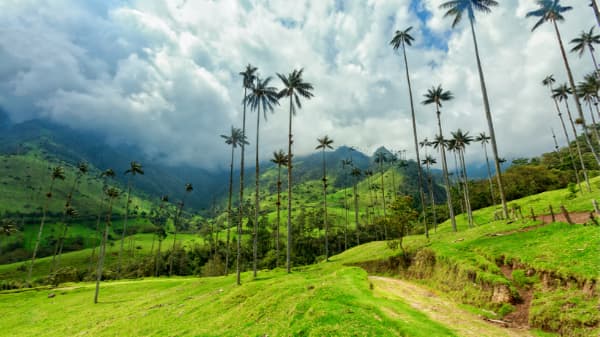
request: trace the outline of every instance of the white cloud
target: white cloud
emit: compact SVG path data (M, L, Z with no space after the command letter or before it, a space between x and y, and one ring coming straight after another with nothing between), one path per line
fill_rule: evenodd
M388 0L361 2L329 1L204 1L166 0L115 2L94 6L88 3L64 0L55 2L11 1L0 3L0 58L0 102L17 121L43 115L72 126L104 130L115 140L140 145L148 154L207 167L226 164L227 151L218 134L227 132L230 125L241 126L241 82L238 74L248 62L258 66L261 76L272 76L305 67L305 79L315 85L315 99L306 102L294 119L295 151L302 153L313 151L317 137L327 134L338 144L356 145L370 152L381 145L397 149L407 149L409 157L415 156L403 62L388 44L395 30L414 26L415 45L407 50L413 85L419 136L432 138L436 131L435 116L431 106L421 106L422 95L431 86L439 84L454 92L456 99L444 105L442 116L446 135L460 127L474 134L487 130L468 20L451 30L451 22L438 7L442 0L423 0L419 7L432 13L425 22L409 9L408 0ZM478 15L476 29L501 155L508 158L538 154L553 149L549 128L560 129L545 88L540 85L541 78L552 72L559 82L566 78L554 34L550 26L543 26L533 33L529 31L535 20L523 18L535 6L528 0L505 1L488 16ZM261 152L266 158L274 150L285 147L287 136L287 104L282 104L261 128ZM567 20L559 26L565 43L581 31L594 24L592 12L584 5L566 14ZM577 79L591 69L589 60L568 55ZM249 140L254 144L256 115L248 111L247 122ZM469 161L479 161L482 157L478 146L467 151ZM447 50L439 46L440 39L447 39ZM272 82L279 87L276 76Z

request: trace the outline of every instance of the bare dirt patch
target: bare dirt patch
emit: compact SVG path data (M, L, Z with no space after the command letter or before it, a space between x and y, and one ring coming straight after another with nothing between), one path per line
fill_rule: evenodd
M533 289L529 289L517 287L520 297L520 301L514 304L515 310L504 317L503 320L506 324L507 327L529 329L529 311L531 303L533 296ZM512 268L507 265L502 265L500 268L502 272L506 278L512 280Z

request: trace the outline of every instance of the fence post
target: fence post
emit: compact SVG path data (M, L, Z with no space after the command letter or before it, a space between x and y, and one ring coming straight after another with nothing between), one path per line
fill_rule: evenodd
M551 216L551 221L553 222L557 221L555 219L555 215L553 210L552 205L549 205L549 209Z
M531 216L533 221L536 221L537 219L533 209L533 207L530 207Z
M564 205L561 205L560 207L562 212L565 217L566 221L570 224L574 224L573 223L571 219L567 210Z
M600 214L600 210L597 202L595 199L592 199L593 206L596 214Z

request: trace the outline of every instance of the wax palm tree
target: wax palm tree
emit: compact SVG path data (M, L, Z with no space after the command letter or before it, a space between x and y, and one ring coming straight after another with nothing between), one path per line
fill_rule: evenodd
M584 138L589 148L597 163L600 164L600 158L592 145L588 132L579 96L576 91L576 87L571 70L563 44L557 22L565 20L563 14L573 8L569 6L563 6L560 4L560 0L537 0L537 3L540 8L536 10L527 13L525 17L539 17L539 19L532 28L532 32L545 22L550 21L553 25L556 34L571 90L575 99L577 112L583 128Z
M237 226L237 242L236 265L236 283L241 286L241 247L242 225L244 217L243 209L244 181L245 145L241 144L240 175L239 218ZM252 90L256 77L257 68L249 64L248 64L245 70L239 73L243 79L244 96L243 103L243 112L242 133L245 137L246 125L246 112L247 102L246 98L248 89Z
M301 103L300 98L310 99L314 96L312 92L314 88L312 84L305 82L302 77L303 73L303 69L298 70L294 70L286 76L278 73L277 75L283 83L284 88L279 93L279 97L289 97L289 106L288 151L288 203L287 226L287 246L286 263L287 273L291 272L291 266L290 259L292 239L291 234L292 193L292 161L293 157L292 146L292 118L295 114L297 109L301 109Z
M598 92L599 87L599 83L597 77L593 75L589 75L584 78L584 81L578 84L577 89L579 96L587 103L591 117L592 121L592 131L597 142L600 146L600 136L599 136L596 122L592 106L593 104L597 104L596 99Z
M580 163L581 170L582 170L588 191L591 191L591 187L589 181L580 145L579 144L577 131L575 125L574 119L572 117L568 103L568 99L569 95L573 93L570 87L566 83L559 86L553 90L553 98L561 102L564 101L567 112L568 117L571 125L575 143ZM586 123L583 119L581 123Z
M385 191L384 174L384 170L383 166L388 160L388 159L384 152L378 152L375 156L375 161L378 165L381 176L381 185L382 199L382 203L384 222L383 221L384 227L384 237L386 241L388 238L386 220L387 220L386 205Z
M167 233L165 227L169 216L168 213L167 205L169 201L169 198L166 194L161 197L161 202L158 210L156 215L158 219L158 225L155 232L155 235L158 240L158 245L156 254L154 260L154 276L157 277L159 276L159 272L161 259L161 253L162 243L167 236Z
M543 85L549 87L550 93L556 108L562 127L564 133L571 162L573 166L574 171L577 184L582 192L581 180L580 180L576 163L571 146L571 142L558 102L557 97L554 96L554 91L553 84L556 82L552 74L547 76L546 76L542 82Z
M280 220L281 198L281 184L282 186L281 177L281 173L282 167L287 166L288 160L287 156L282 150L277 151L279 152L274 152L271 161L272 162L277 165L278 169L277 188L277 200L276 204L277 208L277 216L275 232L276 260L276 267L280 266L279 265L280 247Z
M87 174L89 168L87 163L83 162L78 162L77 167L78 171L76 175L70 190L68 193L60 223L63 227L59 231L59 235L55 245L51 266L50 272L53 272L56 268L56 264L60 264L60 256L62 252L63 245L68 231L68 225L66 220L71 217L68 213L73 211L72 204L73 194L79 183L83 175Z
M432 176L430 172L430 167L438 162L432 156L426 155L422 162L426 167L426 171L431 202L433 222L435 232L437 229L437 222L436 207L434 193Z
M355 167L353 167L351 172L351 176L354 178L353 181L353 189L354 203L355 221L357 241L357 245L360 245L360 229L359 218L358 214L359 214L358 198L359 198L357 185L360 178L362 174L362 172L359 168ZM368 209L367 212L368 214Z
M262 81L258 76L255 85L246 98L252 111L257 111L256 138L255 145L256 149L255 154L255 197L253 229L253 275L255 278L257 274L258 246L258 224L260 209L259 201L260 195L260 178L259 155L259 141L260 119L260 113L262 108L264 118L267 119L267 111L273 112L274 105L279 105L278 98L278 93L276 88L268 85L272 78L268 77Z
M124 239L126 234L128 221L129 209L130 205L132 202L131 198L132 184L132 178L139 174L140 175L144 175L143 165L136 161L133 161L129 163L131 167L124 172L125 175L130 175L128 178L128 183L125 215L123 225L119 251L118 258L117 277L120 278L121 274L122 261L122 257L124 244Z
M393 153L388 157L391 170L392 177L393 197L394 201L397 197L397 189L395 177L396 169L396 165L399 161L397 153ZM401 168L405 167L405 161L401 160L398 166ZM398 151L399 154L401 154L401 151Z
M12 219L5 218L0 220L0 235L7 237L11 236L12 234L17 232L17 223L16 221ZM0 253L1 255L1 250Z
M50 177L51 179L49 190L46 195L46 200L44 204L42 212L42 216L38 233L32 256L31 262L28 271L27 280L27 284L31 286L31 276L35 260L41 239L42 235L43 229L45 222L50 200L52 198L52 194L54 186L56 180L65 180L65 174L63 166L58 166L53 169Z
M169 256L169 276L173 275L172 274L173 268L173 260L175 252L177 231L184 207L186 198L188 194L189 194L193 191L193 187L191 183L186 183L184 187L185 192L174 219L173 224L174 230L173 243L171 253Z
M372 221L369 221L369 207L373 209L373 214L375 205L373 194L373 188L371 183L371 179L373 175L373 171L370 169L365 169L364 174L367 178L367 188L369 192L369 196L370 202L369 206L367 209L367 220L371 225Z
M454 139L449 139L445 142L446 146L447 154L448 152L452 153L454 161L454 173L451 173L450 176L454 177L454 181L458 194L463 194L463 198L459 200L459 204L461 209L461 213L466 213L466 204L465 202L466 196L462 187L462 182L461 175L459 172L458 149L456 143ZM451 184L453 179L451 177Z
M447 10L444 17L453 17L452 28L456 27L463 17L465 13L468 17L471 30L480 82L485 113L488 126L495 166L499 193L502 205L504 216L508 217L508 210L504 190L496 139L490 107L485 81L480 58L474 25L475 21L475 12L487 14L491 12L491 7L497 6L498 2L494 0L452 0L444 3L439 8Z
M415 113L412 90L406 53L406 45L411 46L414 39L410 33L412 26L404 30L397 30L393 38L390 42L394 50L398 50L401 46L404 61L406 77L407 81L411 113L414 143L417 163L420 163L420 156L418 144L418 137L417 133ZM423 215L425 208L425 198L423 188L422 170L420 165L417 165L419 192L420 197L423 208ZM427 222L424 220L425 233L426 237L429 237L428 233Z
M328 149L333 149L332 145L334 141L327 136L317 139L318 144L315 149L318 150L322 150L323 176L322 180L323 184L323 202L324 216L325 240L325 249L326 261L328 261L329 254L328 243L328 235L329 229L327 215L328 215L327 208L327 189L328 185L327 183L326 162L325 151Z
M345 218L344 239L344 250L348 250L347 230L348 232L348 216L349 208L347 200L347 188L344 188L344 200ZM352 168L353 163L351 159L344 159L341 161L342 167L347 180L348 174L345 168Z
M112 210L115 199L120 195L120 191L114 187L110 187L105 190L105 192L108 198L108 211L107 211L105 227L103 233L103 237L98 261L96 277L96 285L94 299L94 303L98 303L98 298L104 263L104 260L106 252L106 246L108 235L109 227L111 226Z
M488 181L490 190L490 193L492 204L496 205L493 185L490 165L487 150L487 145L491 139L485 132L481 132L477 137L476 135L475 141L481 143L484 153L486 161Z
M459 158L461 164L463 181L463 191L465 199L465 205L467 210L467 214L470 228L474 225L473 220L472 210L470 202L470 198L468 184L468 179L464 155L466 147L475 139L469 135L469 132L463 132L460 128L455 132L451 132Z
M443 142L443 134L441 124L441 114L440 109L442 106L442 102L450 100L454 98L453 94L449 91L444 91L441 85L437 87L431 87L424 96L425 100L421 103L425 105L433 104L435 105L438 124L438 136ZM445 150L445 146L439 146L442 163L443 175L446 187L447 204L448 206L452 227L455 232L457 231L456 222L452 203L452 199L450 191L450 182L448 176L448 171Z
M109 168L100 174L100 178L102 178L103 182L102 192L103 196L100 203L96 220L95 233L96 242L93 246L92 251L90 257L90 264L89 268L90 272L92 271L95 254L96 247L100 245L102 240L100 230L100 222L104 209L103 210L105 200L107 200L106 194L104 192L107 187L107 178L115 178L116 174L113 169Z
M248 143L241 129L235 128L232 125L230 135L221 135L221 137L225 139L225 143L231 146L231 156L230 165L229 186L228 201L227 222L226 252L225 265L225 275L228 275L229 262L230 250L230 233L232 218L232 207L233 185L233 178L234 156L235 148L243 144L248 146Z
M57 270L60 265L61 259L64 243L69 226L69 222L74 218L80 215L79 214L79 213L76 209L71 206L69 206L65 211L66 219L65 217L64 226L64 231L61 237L57 255L58 257L56 261L56 265L55 267L54 265L52 270Z
M589 51L592 59L595 70L598 72L598 65L595 58L594 53L595 49L593 44L600 44L600 35L594 35L594 26L592 26L588 32L582 31L578 37L570 41L571 44L574 44L574 46L571 50L571 52L577 52L581 58L586 49Z

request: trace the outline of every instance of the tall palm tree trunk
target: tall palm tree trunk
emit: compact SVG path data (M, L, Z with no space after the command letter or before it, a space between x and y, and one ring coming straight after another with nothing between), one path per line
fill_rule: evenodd
M235 150L234 144L232 144L231 157L230 167L229 184L228 202L227 225L226 250L225 267L225 275L228 275L229 262L230 250L230 235L232 215L232 205L233 183L233 178L234 156L234 148Z
M593 112L592 103L591 101L588 101L588 106L592 121L592 127L593 125L592 131L597 143L600 145L600 138L598 133L597 126L594 114Z
M159 238L159 244L158 242L157 252L155 258L155 269L154 273L155 277L158 277L159 275L160 264L161 254L161 248L163 239Z
M95 244L93 246L92 251L90 257L89 272L92 273L93 269L93 263L95 255L96 247L96 246L101 244L101 240L102 240L100 232L100 221L101 217L102 209L104 205L104 200L106 199L102 198L100 206L100 210L97 216L96 224L95 229L95 237L97 240Z
M447 206L448 206L452 227L454 232L458 231L457 230L456 222L453 207L451 194L450 189L450 182L448 176L448 171L445 150L445 145L440 143L440 151L442 162L443 175L446 187ZM443 138L439 107L437 110L437 115L439 134L440 138L444 139Z
M106 223L103 235L103 238L99 257L97 269L96 280L96 285L95 290L94 301L95 305L98 301L100 285L104 263L105 256L106 252L106 244L108 235L108 231L111 221L112 212L113 200L114 199L110 198Z
M472 208L470 202L470 197L468 185L468 179L465 161L464 153L464 149L459 149L459 155L462 167L465 198L465 202L467 210L469 225L471 228L474 224L473 219Z
M32 272L40 242L46 218L47 211L49 206L50 199L52 195L54 184L55 179L52 179L45 203L43 208L42 217L36 241L34 248L30 265L28 270L27 279L27 285L30 286L31 284L31 278Z
M428 180L430 195L432 211L433 223L434 227L434 231L437 231L437 222L436 207L434 194L433 185L433 180L430 171L429 167L429 163L428 162L426 166L427 172Z
M253 277L257 277L257 255L258 251L257 246L258 242L257 241L258 221L259 217L259 201L260 183L259 150L259 137L260 115L260 105L259 103L257 111L256 141L255 170L255 205L253 227Z
M412 88L409 73L407 60L404 41L402 44L405 67L406 76L408 85L411 113L413 133L417 165L419 192L422 208L423 220L425 232L425 235L428 239L429 235L427 224L425 217L425 197L423 189L423 183L422 172L419 149L418 144L418 137L417 133L416 122L413 99Z
M126 233L128 220L129 206L131 202L130 196L131 192L131 178L128 178L128 191L126 201L126 210L123 225L122 236L121 234L120 248L118 256L117 278L121 278L122 256L124 245L124 240Z
M325 150L324 146L322 150L323 170L323 195L324 217L325 239L325 249L326 261L328 261L329 256L328 229L329 229L328 225L328 221L327 198L327 184L326 165Z
M60 262L56 262L58 255L58 261L60 261L60 256L62 253L62 248L64 240L68 230L68 227L66 222L67 214L67 208L71 206L72 197L79 180L79 174L75 179L67 196L63 213L61 217L60 223L62 226L58 239L55 245L53 256L51 264L50 273L52 273L57 267Z
M287 273L291 273L291 259L290 261L292 239L291 224L292 200L292 145L293 141L292 130L293 105L292 97L294 95L290 95L289 108L289 118L288 141L288 185L287 216L287 244L286 265Z
M577 184L579 187L580 191L583 191L577 167L576 161L574 157L570 139L564 120L557 100L556 98L553 98L553 101L558 114L565 137L570 158L574 171ZM553 91L552 86L550 86L551 95Z
M588 192L591 192L591 188L589 180L587 173L587 170L584 162L583 157L579 143L578 139L578 135L569 107L568 102L565 98L565 104L567 111L568 117L571 125L575 140L576 147L578 155L580 161L580 165L582 169L582 171ZM584 133L586 132L585 130Z
M595 16L598 24L600 27L600 13L596 0L591 0L591 5L594 11Z
M358 196L357 191L358 193L357 183L356 179L355 179L353 187L354 201L355 221L356 231L357 245L361 245L360 244L359 215ZM368 207L367 209L367 218L368 216Z
M348 232L348 215L349 209L347 198L347 188L344 188L344 201L345 219L344 238L344 251L348 249L347 230ZM346 182L347 180L347 171L346 173Z
M576 106L579 116L581 120L584 133L584 138L589 148L597 163L600 165L600 158L593 147L589 136L585 119L581 105L579 96L577 90L564 48L562 40L558 26L555 20L552 20L555 30L559 44L564 64L567 72L569 83L571 87L573 97L575 98ZM587 175L584 169L584 173L587 177ZM586 182L589 184L586 177Z
M275 244L276 248L276 267L279 267L280 247L280 220L281 198L281 164L278 164L278 169L277 192L277 217L275 233L276 233L276 240Z
M241 285L241 243L242 229L243 217L244 213L243 208L244 201L243 197L244 193L244 169L245 149L245 145L243 141L241 143L240 175L239 210L239 220L237 224L237 237L236 268L236 281L237 285ZM246 111L246 105L247 89L248 88L244 87L244 97L243 112L242 133L245 139Z
M388 238L387 230L387 226L386 203L385 193L384 178L384 173L382 165L382 163L380 160L379 167L380 165L381 176L381 180L382 200L383 211L384 223L383 221L384 229L384 239L387 240Z
M457 149L456 149L452 151L454 159L455 179L456 186L459 194L462 193L463 195L463 200L460 200L461 213L466 213L466 195L462 186L463 182L462 179L462 175L459 171L459 167L457 155Z
M486 159L487 172L491 198L492 202L492 204L496 204L492 179L491 171L488 154L487 151L487 147L485 143L483 143L484 154Z
M484 76L482 69L474 26L473 20L470 17L470 23L477 63L482 93L485 112L487 122L491 140L491 144L494 160L499 193L501 200L504 217L508 219L508 209L504 189L500 165L500 159L498 153L496 138L492 119Z

